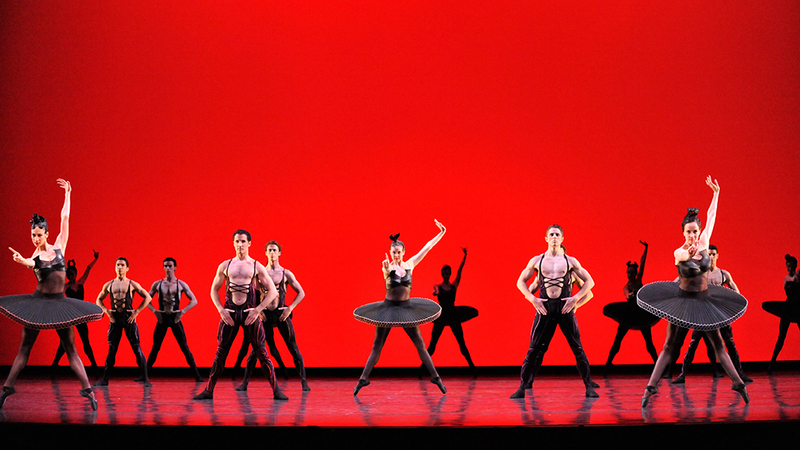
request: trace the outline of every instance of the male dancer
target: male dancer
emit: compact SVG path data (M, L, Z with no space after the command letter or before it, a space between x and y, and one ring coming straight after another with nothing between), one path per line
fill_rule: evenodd
M305 296L303 289L292 272L282 267L279 262L282 249L276 240L271 240L265 247L265 253L268 258L267 273L274 283L278 292L278 302L275 310L265 310L261 315L266 336L266 340L273 355L277 354L274 337L273 327L277 327L287 347L293 358L295 367L300 377L303 391L310 391L306 378L304 363L296 341L295 333L291 319L293 310L298 306ZM237 390L242 391L246 390L249 382L249 378L255 367L257 355L255 347L248 358L243 381ZM291 304L287 306L285 300L287 289L287 283L297 293ZM246 340L243 344L244 349L249 344Z
M709 360L712 365L714 378L719 378L723 376L718 370L716 364L716 357L712 346L708 339L706 333L695 330L693 330L688 348L683 360L682 371L680 375L671 383L676 384L680 384L685 382L685 377L692 362L701 338L705 343ZM708 283L710 284L727 287L737 292L740 292L729 272L717 267L717 260L719 255L718 248L714 245L709 245L708 252L710 263L708 274ZM748 377L744 374L740 359L733 340L732 329L731 324L721 328L720 332L732 362L737 371L744 382L752 382L752 379Z
M576 365L585 385L586 397L599 397L594 388L590 373L590 365L581 344L579 328L574 312L576 308L583 305L590 298L588 294L594 286L594 281L586 270L582 268L577 259L566 255L562 243L564 239L563 229L555 224L547 228L545 239L549 249L543 254L532 258L518 279L517 287L534 307L537 313L534 320L530 347L522 364L520 385L517 391L511 395L511 399L524 398L526 382L533 379L541 366L542 361L557 326L562 330L576 358ZM540 288L540 297L534 296L529 290L527 283L536 274ZM571 283L573 275L582 281L583 285L576 294L572 295Z
M198 302L188 285L183 281L177 279L175 275L177 264L175 258L167 257L163 262L165 278L157 281L152 284L149 294L154 298L158 295L159 310L155 309L151 303L146 306L156 315L157 321L154 332L152 349L147 359L148 371L153 367L168 329L170 329L195 376L197 382L205 381L200 375L193 356L188 346L185 331L181 319L186 312L195 306ZM184 309L179 308L181 294L185 294L190 302Z
M121 257L116 260L115 266L117 274L116 278L106 283L97 297L96 303L109 318L108 340L109 348L103 378L96 383L97 386L107 386L109 373L115 362L115 358L123 331L124 331L136 358L142 375L136 381L143 381L146 386L151 386L147 372L147 364L140 345L138 326L136 322L137 316L144 310L151 300L150 294L142 288L140 284L126 277L129 269L129 264L127 258ZM133 309L132 302L134 293L138 293L144 300L138 308ZM103 299L111 293L111 311L103 305Z
M241 326L256 349L257 355L273 389L273 398L277 400L289 400L281 392L275 379L274 369L265 345L265 335L262 323L259 319L259 314L265 309L274 310L277 305L277 291L264 266L249 256L251 241L250 232L240 229L233 234L233 244L237 256L219 264L211 289L210 296L221 317L218 330L218 346L206 389L194 397L195 400L213 399L213 390L222 371L232 343ZM260 284L262 291L261 303L256 304L255 299L256 279ZM225 305L220 304L219 291L224 281L226 286Z

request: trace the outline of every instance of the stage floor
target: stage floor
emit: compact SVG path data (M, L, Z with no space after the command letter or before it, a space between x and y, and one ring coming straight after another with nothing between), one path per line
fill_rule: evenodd
M204 384L185 378L155 377L149 389L127 377L112 378L109 387L95 388L100 410L92 413L87 401L78 394L80 386L74 377L22 377L16 385L17 393L8 398L0 413L0 422L10 423L193 426L243 426L356 428L361 427L465 427L624 426L658 424L686 424L780 422L800 420L800 375L793 372L769 376L762 373L750 374L755 381L747 387L752 402L747 406L737 393L730 390L730 379L714 379L708 374L690 375L685 385L673 385L662 379L659 394L652 397L650 405L642 410L640 402L647 376L640 375L596 376L600 398L586 399L581 379L576 375L540 376L524 400L512 400L508 397L518 386L518 378L509 376L450 377L444 378L448 391L444 396L428 379L377 377L355 397L351 394L357 380L349 378L310 379L311 392L302 392L298 379L279 380L282 391L291 398L287 401L273 401L268 384L263 377L254 378L247 392L234 391L239 382L228 377L220 379L213 400L195 401L191 397L203 389Z

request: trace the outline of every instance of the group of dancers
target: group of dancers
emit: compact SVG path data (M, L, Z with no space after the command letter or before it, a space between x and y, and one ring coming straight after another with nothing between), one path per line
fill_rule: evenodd
M22 342L0 395L0 406L15 392L14 384L41 329L56 329L72 369L82 384L80 395L88 399L92 409L97 410L97 401L74 343L74 329L107 316L110 322L108 333L109 351L100 385L106 385L123 331L136 355L141 374L137 380L149 385L148 369L153 366L167 330L171 329L198 381L203 381L187 343L181 317L198 302L188 285L175 277L176 259L164 259L165 278L153 283L149 292L127 277L129 262L123 257L115 262L117 277L104 284L95 304L82 301L81 287L98 254L79 281L73 262L65 263L64 255L68 241L71 185L63 179L57 180L65 195L60 232L53 244L48 243L49 229L45 219L35 214L30 226L35 251L30 259L11 249L14 261L34 270L39 284L33 294L0 297L0 312L23 325ZM706 183L714 193L704 229L695 208L690 208L682 223L684 242L674 253L678 279L643 285L642 279L648 247L647 242L639 265L628 261L628 282L625 287L626 302L607 305L603 312L620 324L605 367L610 366L628 329L641 330L655 364L640 404L645 408L657 390L659 380L676 360L688 330L694 331L681 376L673 382L682 382L699 340L703 338L733 383L732 389L749 403L745 382L753 381L744 375L729 325L743 315L748 305L729 273L715 266L719 251L710 242L715 223L720 186L708 176ZM233 233L234 257L218 265L210 295L219 315L218 346L205 389L194 400L213 399L214 390L239 327L245 331L239 361L251 346L243 383L236 390L245 390L257 359L272 388L275 400L288 400L278 386L267 346L276 354L272 327L277 327L291 353L304 391L310 390L291 321L292 313L305 295L294 274L280 266L281 245L271 240L264 249L269 261L266 267L250 256L251 234L241 229ZM379 358L391 328L403 328L431 376L430 381L444 393L448 392L431 358L444 327L450 327L470 368L475 367L464 341L461 323L478 315L473 307L455 307L455 296L467 255L467 248L454 282L450 283L451 267L442 268L443 282L433 289L440 303L410 296L413 271L445 234L446 226L435 220L439 232L415 255L405 260L405 244L392 234L390 250L382 264L386 293L385 300L355 308L354 319L376 327L372 348L352 395L370 384L369 376ZM581 341L575 311L592 298L593 278L575 257L566 254L563 228L555 224L546 228L547 251L530 259L516 285L535 310L529 349L522 363L519 387L510 398L523 398L532 385L557 326L567 338L588 397L599 397ZM781 317L781 327L772 362L776 360L790 323L797 323L799 290L796 259L787 255L786 302L765 302L764 310ZM146 360L140 346L136 318L147 307L157 318L152 351ZM649 329L662 318L667 320L667 336L662 351L657 356ZM419 325L435 322L430 346L426 349ZM286 287L292 287L297 294L291 305L286 305ZM136 309L131 302L136 292L144 299ZM158 310L151 305L152 297L159 296ZM191 301L180 309L182 295ZM110 310L102 301L110 295ZM218 296L225 285L224 303Z

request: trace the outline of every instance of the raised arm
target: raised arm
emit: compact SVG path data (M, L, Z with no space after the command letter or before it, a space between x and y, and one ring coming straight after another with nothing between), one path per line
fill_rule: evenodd
M66 253L66 248L69 235L69 220L71 201L71 184L66 180L59 178L57 181L60 187L64 189L65 193L64 205L63 205L61 213L61 221L60 232L55 241L55 246L61 249L62 255Z
M464 267L467 255L467 249L463 247L462 246L462 250L464 254L464 256L460 265L457 271L457 274L455 280L453 284L457 287L459 286L461 278L463 267Z
M441 231L423 247L420 252L415 255L407 261L409 269L413 269L442 238L446 231L446 228L437 220L435 220L435 224Z
M94 259L88 264L83 275L82 276L77 282L78 285L82 285L85 284L91 270L99 258L99 252L93 250L94 255Z
M711 177L709 175L706 180L706 184L712 189L713 193L712 200L707 213L707 218L706 225L702 232L699 240L700 242L700 249L707 249L711 239L716 217L720 187L716 179L712 181Z
M640 262L637 278L639 282L642 282L645 265L648 249L648 243L640 240L640 244L644 245L644 249Z
M286 306L282 312L280 318L281 321L285 321L293 311L305 297L304 291L302 287L297 280L293 273L286 269L286 276L287 284L297 293L291 304Z

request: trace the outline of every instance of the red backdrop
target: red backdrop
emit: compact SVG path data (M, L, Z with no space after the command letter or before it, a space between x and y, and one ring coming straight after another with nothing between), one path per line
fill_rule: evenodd
M454 1L389 3L329 0L322 2L138 2L120 5L102 1L7 2L0 5L0 103L2 146L1 244L31 254L28 221L33 212L47 216L56 229L62 196L54 180L61 176L73 182L72 230L67 257L76 259L82 272L94 249L102 254L85 287L90 300L113 275L114 258L124 255L131 261L130 277L146 286L163 276L161 261L168 255L178 259L178 276L190 284L201 303L184 318L191 347L200 365L212 363L218 317L207 294L217 265L234 254L230 234L240 226L253 233L252 255L264 262L263 244L275 238L284 246L282 263L296 274L307 294L294 319L301 350L309 367L362 366L369 352L374 328L352 320L354 307L384 298L380 267L391 233L401 232L411 255L436 234L435 217L448 226L448 233L415 272L414 296L430 296L442 264L459 265L461 245L470 248L457 303L477 307L481 315L464 326L467 343L477 365L519 365L527 348L533 310L514 285L529 258L545 250L544 229L553 222L564 226L567 246L596 279L595 298L578 312L589 361L604 364L617 324L601 314L604 304L622 300L626 261L640 258L640 238L651 243L645 282L675 278L672 252L682 241L679 224L686 207L706 209L712 194L702 181L710 173L723 186L713 242L720 247L720 266L731 271L751 307L733 329L743 360L769 360L778 331L778 319L761 310L761 301L783 299L784 253L799 253L797 197L800 11L797 2L606 2ZM1 295L34 290L34 275L12 261L9 253L0 259ZM394 332L389 340L380 365L414 366L420 363L404 333ZM20 326L3 317L0 321L0 364L10 364L18 348ZM616 363L649 363L640 334L629 333ZM440 366L465 364L447 330L433 359ZM54 332L42 333L29 363L49 364L58 342ZM572 364L575 360L559 334L545 357L545 364ZM92 344L101 363L106 354L105 321L90 324ZM184 366L173 339L167 337L158 365ZM155 318L146 311L139 321L144 350L149 352ZM792 328L781 359L800 359L800 333ZM124 342L117 364L135 365ZM657 347L663 342L664 322L653 328Z

